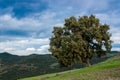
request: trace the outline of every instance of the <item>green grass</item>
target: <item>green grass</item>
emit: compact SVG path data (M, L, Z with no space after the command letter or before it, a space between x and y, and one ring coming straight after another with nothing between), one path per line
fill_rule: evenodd
M110 80L108 79L113 80L120 80L120 56L115 56L117 57L114 57L110 59L108 59L108 60L97 64L90 67L83 68L74 70L67 71L59 73L48 74L40 76L33 77L21 79L19 80Z

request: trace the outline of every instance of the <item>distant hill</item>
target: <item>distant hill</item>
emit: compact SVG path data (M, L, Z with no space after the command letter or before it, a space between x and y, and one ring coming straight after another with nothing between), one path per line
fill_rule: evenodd
M59 72L72 69L84 67L86 65L82 64L76 64L72 66L68 67L59 68L59 64L58 64L56 59L50 54L41 55L35 54L34 54L27 56L21 56L13 55L7 52L2 52L4 53L0 53L0 80L15 80L21 78L27 77L40 75L45 74L57 72ZM93 58L91 61L92 64L94 64L105 60L110 57L107 57L109 56L105 57L104 57L100 59L98 58Z
M120 53L120 51L111 51L110 53L117 54L115 53Z
M57 63L56 59L50 54L43 55L39 55L35 54L27 56L21 56L13 55L9 53L6 52L0 53L0 80L2 79L3 80L15 80L19 78L24 77L43 74L54 72L56 72L56 70L58 71L57 69L53 69L49 66L53 64L53 63Z
M0 53L0 59L13 59L11 58L15 59L20 57L16 55L13 55L7 52L2 52L4 53Z

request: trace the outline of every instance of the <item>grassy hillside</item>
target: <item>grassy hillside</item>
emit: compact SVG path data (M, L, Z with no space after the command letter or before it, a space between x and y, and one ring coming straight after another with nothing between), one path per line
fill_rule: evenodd
M116 56L112 58L111 58L106 61L93 65L94 66L79 69L67 71L59 73L50 74L34 77L22 79L19 80L120 80L120 55L119 55L117 56Z

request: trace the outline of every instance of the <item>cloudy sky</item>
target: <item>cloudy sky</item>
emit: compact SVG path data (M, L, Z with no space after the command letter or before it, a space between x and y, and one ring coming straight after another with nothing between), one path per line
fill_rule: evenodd
M0 0L0 52L2 52L6 51L12 53L10 54L24 55L28 55L33 53L42 54L46 54L50 52L48 52L49 44L49 38L51 37L53 28L55 26L62 26L64 23L64 19L69 17L72 16L77 16L75 17L93 14L98 18L100 19L101 23L105 23L109 24L111 29L110 31L112 34L112 38L110 38L114 41L112 50L119 50L120 52L120 0L74 0Z

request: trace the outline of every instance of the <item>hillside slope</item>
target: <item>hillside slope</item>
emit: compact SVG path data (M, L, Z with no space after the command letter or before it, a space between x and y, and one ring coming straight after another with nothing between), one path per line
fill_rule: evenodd
M107 61L102 62L97 64L90 67L88 67L80 69L72 70L59 73L49 74L41 76L34 77L22 79L19 80L120 80L120 55L119 55L117 56L116 56L107 60Z
M10 54L6 52L2 53L0 53L0 80L18 80L16 79L21 78L33 76L44 74L59 71L56 69L54 69L50 67L50 65L57 62L55 58L53 58L53 56L49 54L43 55L37 55L35 54L27 56L19 56Z
M0 80L16 80L22 78L34 76L46 74L55 73L68 70L75 69L79 68L84 67L84 64L76 64L72 66L68 67L59 68L59 64L58 64L56 59L50 54L40 55L34 54L26 56L23 56L13 55L7 52L2 52L4 53L0 53ZM98 58L94 57L91 61L92 64L95 64L100 62L103 61L107 60L109 57L115 55L114 51L113 53L108 55L108 56L102 58Z

